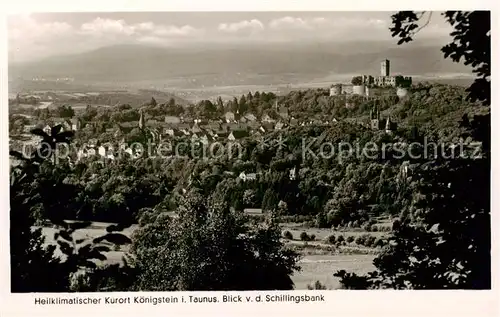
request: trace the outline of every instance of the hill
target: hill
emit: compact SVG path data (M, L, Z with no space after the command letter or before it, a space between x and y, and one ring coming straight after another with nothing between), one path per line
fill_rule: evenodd
M104 47L96 50L75 55L61 56L24 64L9 65L9 74L11 78L31 78L36 76L48 78L71 77L80 82L105 82L126 83L144 81L161 81L174 86L196 87L253 84L301 83L320 78L338 75L367 73L375 75L379 73L379 61L385 58L391 59L391 72L411 75L432 76L443 74L458 74L469 73L469 69L443 58L438 46L414 46L394 47L371 43L343 44L328 43L323 44L252 46L236 46L232 47L180 49L133 45L124 45Z

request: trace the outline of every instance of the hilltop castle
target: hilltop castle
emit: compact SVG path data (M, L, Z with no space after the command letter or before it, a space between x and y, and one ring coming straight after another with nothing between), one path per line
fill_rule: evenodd
M380 69L380 76L374 77L370 75L362 75L362 84L367 86L390 87L404 87L411 86L412 81L412 77L408 76L400 76L402 75L394 76L390 76L390 61L386 59L381 62Z

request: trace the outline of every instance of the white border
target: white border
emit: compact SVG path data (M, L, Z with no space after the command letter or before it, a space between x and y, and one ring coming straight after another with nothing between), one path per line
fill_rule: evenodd
M40 294L10 294L9 247L8 158L6 154L8 149L8 131L7 124L2 124L2 135L0 139L2 168L1 197L2 208L0 250L0 285L1 289L0 306L0 316L107 316L115 313L121 316L135 316L139 315L154 316L178 315L231 316L281 315L286 316L421 316L499 316L499 266L498 240L499 216L497 211L498 201L497 189L499 185L496 175L498 160L497 155L500 145L494 142L496 136L500 136L498 112L499 96L495 85L499 72L498 64L493 61L492 68L492 92L492 165L492 291L328 291L320 292L294 291L292 295L305 294L324 294L326 302L318 304L223 304L131 305L105 306L34 306L34 298L44 296ZM493 1L435 1L423 0L412 3L411 7L403 6L401 1L387 1L359 0L355 2L341 2L312 0L302 1L227 1L215 0L183 1L164 3L158 1L142 0L131 1L115 0L57 1L18 0L8 4L4 3L2 12L17 13L21 12L122 11L328 11L392 11L408 9L441 11L449 9L470 10L487 9L492 10L492 57L500 56L498 40L499 15ZM3 122L7 123L8 109L6 105L7 95L7 59L6 40L2 41L0 72L1 110ZM114 296L155 295L155 293L112 293L105 296ZM6 26L5 15L1 15L1 38L6 39ZM210 293L199 293L200 296L223 294L221 291ZM241 294L268 294L264 292L242 292ZM78 294L103 298L102 294ZM70 297L75 295L60 294L60 297ZM176 296L188 295L177 291Z

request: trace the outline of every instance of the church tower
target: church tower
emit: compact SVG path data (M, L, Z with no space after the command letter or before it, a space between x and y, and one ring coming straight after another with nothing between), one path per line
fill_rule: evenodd
M140 109L139 127L142 131L145 127L145 123L144 114L142 109Z
M370 125L372 130L379 130L380 114L380 113L377 106L374 106L370 113Z

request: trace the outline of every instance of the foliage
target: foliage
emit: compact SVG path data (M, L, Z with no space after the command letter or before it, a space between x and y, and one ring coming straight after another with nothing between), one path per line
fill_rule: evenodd
M178 217L172 218L159 212L154 220L137 230L133 238L132 253L135 259L134 264L139 273L134 287L138 290L160 291L177 290L283 290L294 288L289 275L296 269L297 254L284 248L280 240L280 231L278 225L271 219L263 226L251 226L240 213L230 211L220 198L214 196L208 206L205 198L194 192L190 192L182 202L177 212Z
M360 76L356 76L352 78L351 83L356 86L358 86L362 84L362 77Z
M310 238L308 234L305 231L301 233L300 236L299 235L301 241L310 241Z
M336 239L335 235L331 235L327 237L327 239L328 243L333 244L335 244L336 240Z
M283 234L283 237L288 240L293 240L293 238L294 238L292 233L291 232L287 230L287 232L286 230Z
M316 281L313 285L307 285L307 289L310 290L325 290L327 289L326 285L323 285L320 281Z
M11 156L21 161L22 165L15 168L11 174L11 207L10 211L11 217L11 291L16 292L31 292L35 291L52 292L68 291L70 284L69 277L80 269L95 268L96 264L92 260L103 260L107 259L102 253L110 250L107 246L97 244L105 239L114 244L120 239L125 243L123 235L116 233L109 233L103 237L99 237L100 241L85 243L85 239L75 239L73 235L76 231L88 227L91 223L81 222L68 222L64 220L65 201L60 195L68 191L54 191L54 187L58 185L62 189L66 186L71 188L70 184L59 184L52 182L44 182L43 171L49 171L56 166L44 159L48 157L56 157L56 146L61 143L71 143L72 132L60 132L62 126L54 126L49 135L40 129L31 130L33 134L42 137L42 145L27 157L16 151L9 152ZM45 247L40 228L35 227L35 214L37 214L59 228L54 237L58 244L59 249L65 257L59 258L55 255L56 247L52 245ZM117 226L109 231L121 230L123 226ZM45 186L38 186L41 182Z
M473 11L469 12L459 11L446 11L442 13L446 20L455 30L450 34L453 38L452 42L441 48L445 58L450 58L455 62L459 62L463 59L465 65L471 65L473 71L477 76L474 82L468 89L468 98L473 102L478 101L488 106L491 102L491 86L490 82L491 62L491 20L490 11ZM393 37L399 37L398 45L400 44L411 41L417 32L428 24L432 16L432 12L401 11L391 16L393 24L390 29ZM419 22L427 14L427 20L424 25L419 26Z

